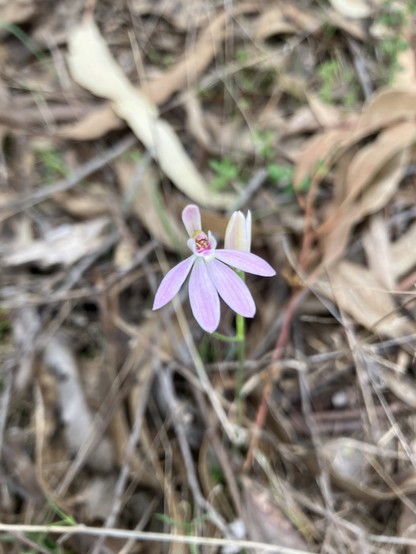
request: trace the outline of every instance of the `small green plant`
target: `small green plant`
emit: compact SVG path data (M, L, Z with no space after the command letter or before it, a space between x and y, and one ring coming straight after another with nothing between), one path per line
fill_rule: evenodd
M293 195L294 192L293 187L293 167L280 165L276 163L271 163L267 165L267 170L270 181L274 184L286 194Z
M397 74L402 68L399 62L399 54L410 47L408 41L403 38L403 30L407 23L409 18L412 18L416 12L416 4L415 0L410 0L402 5L385 0L381 11L374 24L383 28L384 32L379 44L380 51L385 61L382 65L383 69L383 80L388 84L392 82Z
M340 66L339 62L335 59L331 59L321 63L318 67L317 71L320 81L319 95L323 102L331 105L340 95L340 87L342 87L342 102L345 107L352 107L358 102L358 89L355 74L351 67L345 66Z
M213 159L209 161L209 165L215 174L211 181L211 186L217 191L221 191L225 189L231 185L233 181L237 180L238 174L238 170L234 162L227 158L223 158L225 159L219 160Z
M255 131L253 135L254 142L256 146L256 149L261 156L267 161L272 160L275 154L275 149L274 145L275 141L275 132L270 129L262 132Z
M62 151L52 148L47 148L43 149L36 150L36 156L40 164L40 172L43 179L46 183L51 183L60 178L67 177L70 172L64 160L64 157Z

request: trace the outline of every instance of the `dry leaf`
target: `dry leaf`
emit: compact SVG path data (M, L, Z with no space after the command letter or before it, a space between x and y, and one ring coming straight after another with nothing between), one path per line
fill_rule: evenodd
M364 0L330 0L330 2L334 8L340 12L344 16L355 19L360 19L370 17L373 11L373 10L369 3Z
M416 223L414 223L407 232L391 245L392 270L395 278L397 280L413 269L416 264Z
M264 40L274 35L283 34L294 34L297 30L296 26L290 21L286 19L282 9L277 6L273 6L272 8L263 12L255 22L254 33L255 38Z
M346 130L330 130L326 132L316 135L306 143L304 149L300 152L295 169L294 178L294 187L297 189L301 187L305 180L313 176L317 170L320 163L325 162L326 167L329 167L334 157L339 154L344 141L348 139L350 132Z
M328 10L327 15L327 20L330 25L339 29L349 34L353 37L363 42L365 42L368 38L365 25L359 20L352 21L344 16L339 12L335 10Z
M229 16L228 11L226 14L222 13L213 19L195 43L178 62L165 72L145 84L137 90L148 98L156 105L160 105L167 101L171 95L185 87L189 87L199 76L215 56L222 41ZM110 105L107 104L94 110L79 122L61 128L59 132L60 136L77 140L88 140L99 137L108 132L122 126L122 122Z
M316 119L321 127L335 127L341 123L341 115L339 109L333 106L327 104L322 101L318 96L313 94L307 93L306 96L310 107Z
M63 335L59 334L49 339L44 350L44 362L55 378L58 389L60 414L65 427L65 434L69 449L72 454L77 454L82 447L89 443L93 444L93 448L86 454L86 461L91 468L107 471L112 467L114 462L112 445L108 439L104 437L96 445L97 427L98 421L94 422L94 417L87 403L80 379L76 360L68 342Z
M416 540L416 522L415 513L413 507L407 502L402 502L401 505L401 513L399 517L398 526L398 532L400 537L405 541L409 538L409 541L414 541ZM415 541L413 544L409 544L406 548L406 554L416 554L416 546ZM416 495L412 495L409 499L414 505L416 502Z
M3 23L12 24L21 23L29 19L34 13L36 9L35 0L14 0L11 3L10 0L0 0L0 21Z
M183 193L200 204L225 208L233 203L234 195L216 194L211 192L184 149L174 131L167 122L159 118L156 106L147 100L145 96L136 90L123 73L112 57L105 43L92 19L85 19L82 24L71 32L69 38L69 66L74 79L82 86L99 96L112 100L115 112L127 122L134 132L158 162L162 170Z
M345 202L349 203L361 193L366 185L373 180L375 176L379 173L389 160L408 146L412 144L416 137L416 126L414 122L405 122L391 127L380 133L376 140L360 149L352 161L348 170L346 186L347 194Z
M68 213L79 219L97 217L109 214L111 203L107 189L99 183L90 182L88 185L88 190L81 190L81 191L74 189L54 195L54 201L64 210Z
M251 540L270 543L276 546L282 546L288 548L297 548L302 550L306 550L307 546L301 535L295 528L283 512L277 505L268 487L267 488L245 476L242 480L243 490L243 508L245 515L244 519L247 526L247 532Z
M39 267L46 268L59 264L69 266L79 259L100 248L104 243L107 237L105 231L111 220L106 217L100 217L84 223L72 224L63 224L47 232L44 239L35 240L27 245L17 247L14 245L7 250L3 258L3 264L7 266L16 266L31 263L38 265Z
M111 107L107 104L104 105L92 110L82 119L71 124L60 127L57 133L58 136L64 139L81 140L91 140L99 138L104 135L109 131L123 127L124 125L123 121L116 115Z
M337 182L342 185L342 190L335 191L335 201L330 210L328 220L318 229L318 233L322 238L322 246L324 253L324 262L327 266L341 256L347 244L353 226L363 219L366 215L374 213L384 207L396 191L404 174L409 157L409 153L406 147L412 143L416 136L416 124L405 122L381 133L375 142L371 143L359 150L346 167L347 174L344 179L339 178Z
M340 309L350 315L360 324L375 333L390 337L398 337L416 332L416 325L398 313L397 307L392 297L373 273L359 265L348 261L342 261L328 271L328 279L320 279L319 289L324 295L334 300Z
M362 136L363 131L368 133L373 132L379 128L385 126L393 121L401 119L412 119L416 114L416 90L407 90L409 89L398 90L389 88L380 91L373 97L364 108L356 129L356 134Z
M363 242L368 262L369 269L378 277L383 286L388 290L393 290L395 283L391 251L391 247L387 225L386 221L381 214L377 214L370 217L369 228L363 238Z
M168 248L176 251L181 250L181 246L186 244L186 237L184 233L182 225L179 224L180 219L174 216L173 210L169 209L161 195L158 185L159 177L153 167L149 166L140 177L140 181L137 187L132 186L137 169L137 165L124 161L117 161L115 166L124 195L132 209L152 237Z
M190 84L195 83L198 77L218 53L219 48L224 38L227 28L229 13L226 11L215 16L196 42L185 52L183 57L168 70L159 76L144 84L141 90L151 101L157 105L162 104L167 101L172 94L184 88L188 88Z

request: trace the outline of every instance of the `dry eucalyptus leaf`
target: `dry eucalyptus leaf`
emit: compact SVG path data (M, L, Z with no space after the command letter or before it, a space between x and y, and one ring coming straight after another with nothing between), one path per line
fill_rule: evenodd
M391 251L391 246L387 223L384 217L380 214L376 214L370 217L369 226L363 237L363 243L369 267L374 274L378 275L381 283L388 290L393 290L395 283Z
M21 23L29 19L34 13L36 9L36 5L35 0L14 0L11 3L10 0L0 0L0 21L4 23L12 24Z
M347 179L346 188L348 192L344 202L349 202L360 194L366 185L373 180L391 158L413 143L416 137L416 126L414 122L406 122L388 128L380 133L376 140L365 146L360 149L350 164L347 175Z
M407 232L391 245L392 270L396 280L402 277L416 266L416 223L414 223Z
M378 92L368 103L365 107L360 118L356 131L359 135L364 130L373 131L388 124L394 120L405 119L413 119L416 113L416 89L410 90L406 88L402 89L394 89L388 88Z
M108 439L101 437L97 445L96 440L98 421L94 422L94 416L87 403L79 375L78 365L69 343L63 335L57 334L48 341L44 351L44 363L55 378L58 389L60 414L65 427L65 435L70 452L75 455L83 447L90 443L94 446L86 456L87 464L92 468L107 471L112 468L114 461L112 446Z
M195 83L198 77L216 56L228 29L227 24L231 15L227 12L221 12L215 16L201 33L196 42L191 44L182 57L170 68L153 79L143 85L142 90L146 97L157 105L163 104L176 92L188 88L191 83Z
M117 161L115 166L121 187L130 207L138 217L148 231L150 235L156 239L162 244L172 250L178 250L182 245L186 243L186 237L182 225L179 224L179 219L173 215L173 210L169 209L162 197L158 185L158 177L157 173L152 166L148 166L140 177L140 181L137 187L132 186L137 170L137 165L124 161Z
M406 318L398 313L396 304L390 294L372 272L357 264L347 261L342 261L328 271L328 279L320 279L319 290L325 295L335 301L339 308L353 317L355 321L373 332L389 337L396 337L416 333L416 325Z
M134 88L115 61L92 19L87 18L70 33L68 61L71 73L76 82L96 95L113 101L113 109L121 118L125 119L136 135L152 154L162 170L183 193L196 202L210 206L226 208L235 200L233 195L212 193L189 157L171 126L165 121L159 118L157 108L141 93Z
M286 19L282 9L277 6L273 6L272 8L263 12L259 17L255 23L254 30L254 36L258 39L266 39L273 35L284 34L294 34L297 30L296 26L290 21Z
M149 81L144 83L142 87L136 90L146 96L153 104L160 105L167 101L171 95L193 83L214 58L223 40L229 15L221 13L213 19L197 40L174 65L158 76ZM59 135L63 137L78 140L88 140L100 137L111 130L119 128L123 125L122 121L108 104L106 104L93 110L84 118L80 121L60 128Z
M373 11L370 3L364 0L330 0L330 2L335 9L345 16L354 19L360 19L370 17Z
M269 543L278 546L301 549L302 551L306 550L307 546L301 535L292 524L283 512L277 505L268 487L265 487L259 483L252 480L247 477L242 478L243 492L243 508L244 518L247 528L247 532L251 540Z
M389 202L396 191L404 174L409 157L409 151L404 149L405 144L411 141L416 130L416 126L412 125L412 130L409 136L401 137L399 147L393 139L390 143L385 143L385 148L381 147L378 141L369 145L358 152L348 168L343 189L347 197L342 199L342 193L334 196L341 205L337 206L334 204L327 220L318 231L322 236L322 244L324 252L324 263L328 265L341 256L348 242L353 226L363 219L366 215L374 213L381 209ZM362 174L358 169L362 168Z
M47 268L56 265L69 266L81 258L99 249L104 243L107 238L106 228L110 225L111 220L106 217L100 217L83 223L73 224L63 224L47 232L44 239L38 239L26 245L18 247L14 245L7 250L3 258L3 263L7 266L17 266L31 263L43 268Z
M317 134L307 142L303 149L300 153L296 164L294 176L294 188L299 189L307 178L312 177L318 169L320 164L325 161L327 168L332 163L332 159L338 154L344 142L350 135L350 131L346 130L335 129L322 133Z

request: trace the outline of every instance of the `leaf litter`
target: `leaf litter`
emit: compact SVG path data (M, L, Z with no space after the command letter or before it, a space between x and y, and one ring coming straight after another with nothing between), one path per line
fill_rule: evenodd
M0 492L2 552L56 552L187 552L190 540L214 551L337 552L414 553L415 483L415 417L416 151L414 42L411 32L414 2L332 1L328 3L247 1L236 4L207 2L62 2L55 4L23 0L0 3L1 34L0 191L1 335L0 446L3 481ZM190 316L186 293L162 312L151 312L154 294L164 274L186 254L180 211L191 202L200 206L204 223L221 242L231 210L253 211L252 251L267 259L279 274L266 282L249 278L258 313L247 324L247 344L241 395L244 411L239 415L238 347L203 334ZM223 310L220 333L231 334L235 324L231 311ZM23 533L24 525L41 525L44 533Z

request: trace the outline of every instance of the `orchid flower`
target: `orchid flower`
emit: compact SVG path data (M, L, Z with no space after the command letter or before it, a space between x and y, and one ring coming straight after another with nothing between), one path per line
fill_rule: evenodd
M216 249L217 242L210 231L206 234L202 229L200 211L196 205L187 205L182 212L182 220L190 238L186 243L193 254L178 264L165 275L158 289L154 300L153 309L159 309L168 303L179 291L189 274L189 296L192 312L199 325L207 332L212 333L217 329L220 321L220 297L235 312L245 317L253 317L256 310L255 303L247 286L232 268L257 275L264 276L275 276L275 271L268 263L258 256L249 252L230 248L222 249ZM230 230L229 237L233 236Z

